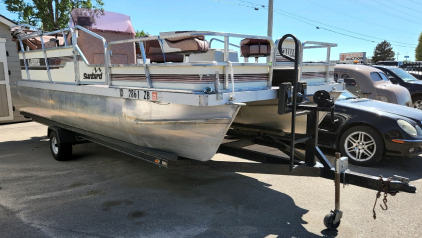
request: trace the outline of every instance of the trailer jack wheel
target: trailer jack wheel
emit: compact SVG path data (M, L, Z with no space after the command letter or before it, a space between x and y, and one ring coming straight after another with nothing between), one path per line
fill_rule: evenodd
M70 159L72 154L72 144L68 143L59 143L60 139L58 138L58 134L55 130L50 133L50 150L53 157L58 161L65 161Z
M340 218L336 223L336 216L341 215L336 213L332 211L324 217L324 224L326 227L326 228L331 230L336 229L339 227L340 223ZM341 213L340 210L339 212Z

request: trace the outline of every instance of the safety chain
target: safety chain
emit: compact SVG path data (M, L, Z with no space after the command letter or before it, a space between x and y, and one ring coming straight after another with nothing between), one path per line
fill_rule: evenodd
M384 208L381 203L380 206L382 209L383 210L388 210L387 201L387 195L389 194L393 196L394 196L399 192L397 191L390 191L389 189L390 185L390 181L394 179L395 178L389 177L385 182L382 176L380 175L381 188L380 189L377 193L373 209L373 217L375 221L376 217L375 207L377 203L378 198L380 198L382 192L384 192L384 196L383 201L385 208Z

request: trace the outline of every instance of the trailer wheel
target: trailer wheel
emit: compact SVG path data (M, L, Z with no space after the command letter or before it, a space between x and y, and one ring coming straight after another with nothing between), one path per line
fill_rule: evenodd
M335 224L333 223L335 219L336 214L332 212L331 212L325 216L324 219L324 224L326 227L326 228L331 230L336 229L338 228L340 224L340 220L336 223Z
M55 160L60 161L65 161L70 159L72 154L72 144L68 143L59 143L59 140L57 132L53 130L50 134L50 149L51 153Z

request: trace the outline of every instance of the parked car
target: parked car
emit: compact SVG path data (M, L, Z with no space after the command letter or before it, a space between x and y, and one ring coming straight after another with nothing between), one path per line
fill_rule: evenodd
M390 66L378 65L373 65L373 68L374 67L381 70L386 74L388 78L393 84L397 84L407 88L411 95L412 99L413 107L420 109L422 109L422 81L419 80L413 76L402 69L400 68Z
M336 81L342 80L345 82L347 90L362 98L366 98L408 106L412 106L411 96L408 90L404 87L391 83L383 71L372 67L364 65L338 64L334 68L334 77Z
M408 157L417 155L422 153L422 111L409 107L382 102L365 98L359 98L345 89L335 104L334 123L332 123L330 112L327 114L320 124L319 129L319 145L340 150L342 155L349 157L349 162L353 164L366 166L371 165L376 163L385 157Z

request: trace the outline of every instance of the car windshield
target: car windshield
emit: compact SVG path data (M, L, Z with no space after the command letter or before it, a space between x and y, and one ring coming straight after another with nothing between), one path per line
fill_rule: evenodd
M350 92L346 90L344 90L341 94L337 100L339 101L344 100L354 99L358 97L356 96Z
M407 82L410 81L415 81L419 79L417 79L413 76L408 73L402 69L398 68L394 68L396 69L389 69L393 72L399 77L405 81Z

